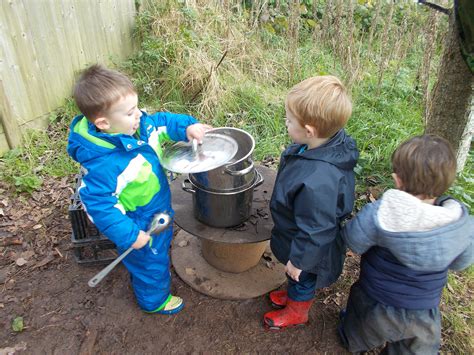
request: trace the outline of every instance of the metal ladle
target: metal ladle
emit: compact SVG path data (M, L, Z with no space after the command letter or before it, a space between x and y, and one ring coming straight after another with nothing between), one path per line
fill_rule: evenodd
M135 250L131 247L127 250L106 267L103 269L87 282L90 287L94 287L101 282L103 278L109 274L111 270L123 260L130 252ZM146 233L151 235L160 233L162 231L167 228L171 220L170 216L165 213L157 213L153 218L149 228Z

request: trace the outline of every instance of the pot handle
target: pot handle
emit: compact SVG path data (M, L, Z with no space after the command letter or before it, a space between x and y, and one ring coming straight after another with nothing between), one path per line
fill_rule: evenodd
M257 177L257 181L255 183L254 188L260 186L264 181L264 179L261 173L257 170L256 171Z
M229 166L233 165L227 165L224 170L227 173L234 176L242 176L247 174L253 170L254 169L254 165L252 160L247 168L240 170L236 171L229 169Z
M193 193L193 195L196 191L193 189L185 185L188 183L191 184L191 181L187 178L185 179L184 180L182 184L182 189L187 192L189 193Z

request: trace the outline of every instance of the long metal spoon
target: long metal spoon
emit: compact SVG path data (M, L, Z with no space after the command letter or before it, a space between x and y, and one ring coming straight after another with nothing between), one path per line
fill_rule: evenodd
M90 287L95 287L99 283L100 283L105 276L109 274L112 269L117 265L134 249L131 247L127 250L106 267L103 269L87 282ZM165 213L159 213L154 216L147 232L150 235L159 233L168 227L171 219L169 215Z

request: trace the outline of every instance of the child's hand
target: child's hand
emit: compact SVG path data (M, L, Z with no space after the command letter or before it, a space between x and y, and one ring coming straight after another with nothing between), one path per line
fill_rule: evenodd
M302 270L297 268L294 266L293 265L290 260L287 263L286 267L285 265L285 271L294 281L299 282L299 277L302 271Z
M206 131L212 128L212 126L205 124L197 123L187 127L186 131L186 135L188 140L191 141L195 139L200 143L202 143L202 140Z
M132 245L132 248L137 249L139 249L146 245L149 241L151 237L151 236L143 231L140 230L139 234L136 240Z

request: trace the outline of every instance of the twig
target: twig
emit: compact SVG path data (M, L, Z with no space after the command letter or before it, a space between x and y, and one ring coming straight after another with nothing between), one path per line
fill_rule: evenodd
M62 324L49 324L51 325L47 325L40 328L34 331L37 332L38 332L46 328L60 326L62 326ZM24 329L27 327L22 328Z
M40 316L40 318L41 318L53 313L57 313L61 311L62 309L62 307L60 307L56 310L54 310Z
M208 76L206 80L207 81L209 80L212 74L212 70L217 71L218 68L224 59L227 54L228 50L225 50L225 51L222 56L215 68L211 68L211 69ZM191 102L195 100L197 96L201 93L204 87L205 86L201 87L191 99Z
M59 251L57 247L54 248L57 253L58 253L61 258L63 258L63 256L61 252Z
M4 247L12 245L21 245L23 244L22 240L18 239L15 239L9 240L10 238L3 240L0 242L0 246Z

